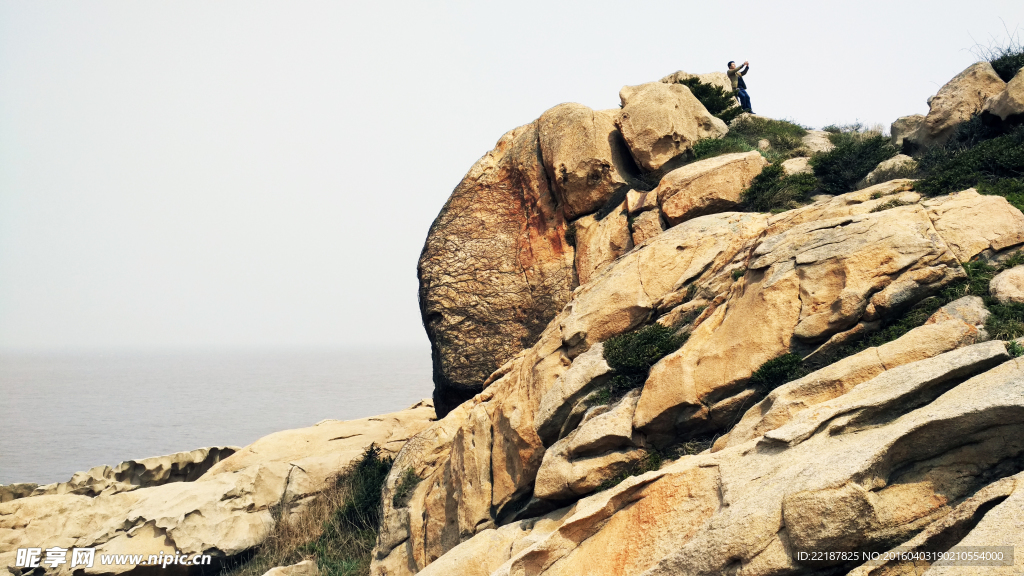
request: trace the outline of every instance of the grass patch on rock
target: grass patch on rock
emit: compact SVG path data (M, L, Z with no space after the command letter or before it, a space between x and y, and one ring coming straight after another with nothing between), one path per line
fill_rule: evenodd
M377 445L370 445L358 460L341 473L301 511L286 517L275 510L275 525L254 556L245 563L225 571L225 576L260 576L273 567L291 565L310 558L315 559L322 576L368 576L372 550L375 544L381 520L381 495L383 486L392 465L392 458L385 455Z
M728 134L720 139L707 139L696 142L693 149L694 158L698 160L729 153L757 151L760 140L768 140L770 147L760 153L770 161L777 162L808 153L802 142L803 136L807 134L806 128L792 122L747 115L733 121Z
M623 396L630 391L643 385L652 366L665 356L679 348L687 340L687 335L677 335L675 329L662 326L656 323L632 332L612 337L604 343L603 355L606 362L615 372L606 388L607 394L600 393L599 403L607 403Z
M648 449L642 458L628 469L602 483L597 490L602 491L614 487L630 477L637 476L650 471L659 470L664 460L663 456L657 451L653 449Z
M819 182L815 176L807 173L797 174L786 176L781 163L776 162L765 167L752 181L749 187L742 193L741 200L744 207L747 211L764 212L776 212L792 209L807 201L809 197L819 186Z
M810 163L823 191L829 194L841 194L854 190L856 184L868 174L880 163L898 154L898 149L889 143L889 139L877 132L871 131L864 132L859 124L845 127L827 126L826 131L830 132L829 138L834 147L828 151L815 154L810 158Z
M933 148L922 155L919 164L926 176L915 184L915 190L930 196L952 193L975 187L980 193L1003 196L1018 209L1024 210L1024 125L1006 134L982 140L983 134L976 134L940 147Z

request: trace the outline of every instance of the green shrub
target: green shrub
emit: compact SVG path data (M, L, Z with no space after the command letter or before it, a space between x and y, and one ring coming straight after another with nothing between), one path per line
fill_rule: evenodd
M372 549L375 544L381 519L381 492L393 461L375 445L371 445L357 461L343 471L300 510L288 515L283 514L282 508L273 509L275 523L254 556L223 571L224 576L260 576L273 567L291 565L309 558L315 559L323 576L345 576L368 575Z
M991 61L992 66L1003 81L1008 83L1024 66L1024 48L1019 45L1013 48L1006 48L1000 56Z
M761 139L766 139L770 145L769 150L764 153L771 162L780 161L806 152L802 139L807 133L807 129L797 124L783 120L777 120L756 116L745 116L731 123L729 136L741 139L755 149Z
M986 330L993 339L1004 340L1012 340L1024 336L1024 304L1001 304L990 298L986 303L991 314L986 323Z
M408 496L412 494L418 484L420 483L421 479L412 468L407 468L401 476L396 486L392 501L393 507L398 508L403 507L407 502Z
M711 114L721 119L727 124L741 114L742 110L737 106L735 97L733 92L725 90L717 85L702 82L696 77L691 77L677 82L687 86L691 92Z
M989 61L999 77L1005 82L1009 82L1024 65L1024 47L1019 40L1019 36L1008 33L1008 40L1004 43L987 46L976 46L973 51L981 60Z
M915 189L927 195L938 195L960 191L976 186L979 192L1003 196L1020 209L1024 195L1024 125L1007 134L971 145L946 146L930 150L921 157L920 164L926 176L915 184Z
M649 449L642 458L627 470L607 480L600 485L597 490L602 491L614 487L630 477L640 475L647 472L660 469L663 462L663 457L660 453L653 449Z
M749 152L755 150L755 148L739 137L730 134L725 137L720 139L712 138L703 139L697 142L693 147L694 158L698 160L730 153Z
M687 335L680 336L675 334L675 329L662 326L655 323L633 332L612 337L605 342L603 355L607 363L615 372L608 385L609 394L608 401L620 397L629 391L642 386L652 366L663 357L679 348L686 341Z
M828 151L815 154L810 158L810 163L823 191L830 194L840 194L853 190L856 183L873 170L879 163L896 155L899 151L889 143L889 139L879 134L841 131L829 134L829 138L834 148Z
M770 360L761 365L751 376L750 383L759 388L766 394L785 383L803 376L809 372L804 368L800 355L788 353Z
M749 211L766 212L791 209L806 201L811 193L818 188L818 181L813 175L805 173L786 176L780 163L774 163L765 167L760 174L753 179L750 186L743 192L741 199L744 208Z
M747 269L737 269L732 271L731 276L734 282L737 281L745 275Z
M1015 341L1008 341L1006 347L1008 352L1012 358L1016 358L1021 357L1024 353L1024 345L1014 340Z
M381 520L381 497L384 484L393 462L392 458L384 455L379 447L373 444L366 449L358 462L337 479L337 485L344 488L347 496L343 505L333 513L324 524L323 531L320 536L302 548L303 552L314 556L322 574L332 576L344 576L368 573L370 554L375 543Z

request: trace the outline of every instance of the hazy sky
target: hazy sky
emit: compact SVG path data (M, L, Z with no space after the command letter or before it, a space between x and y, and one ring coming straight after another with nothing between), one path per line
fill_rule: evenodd
M889 123L900 115L927 112L926 98L975 59L970 49L1024 25L1024 1L950 2L523 2L100 1L74 2L0 0L0 347L220 347L425 345L416 302L415 264L428 227L461 175L504 134L560 102L575 101L596 108L616 108L620 86L656 80L676 70L703 72L724 69L727 60L750 60L749 88L755 112L818 127L834 122Z

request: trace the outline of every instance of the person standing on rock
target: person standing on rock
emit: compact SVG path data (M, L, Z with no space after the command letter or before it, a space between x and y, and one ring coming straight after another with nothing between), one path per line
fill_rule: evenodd
M735 61L728 62L728 70L727 74L731 82L733 91L737 93L741 107L745 112L753 114L749 96L746 91L746 86L742 77L749 71L749 64L746 60L740 67L735 66Z

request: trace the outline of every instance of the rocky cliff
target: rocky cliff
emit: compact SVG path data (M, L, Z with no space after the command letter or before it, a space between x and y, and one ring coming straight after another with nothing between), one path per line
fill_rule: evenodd
M397 458L384 492L389 496L403 473L421 478L411 496L399 502L384 497L385 519L374 554L373 574L716 574L903 573L909 565L839 559L799 561L799 552L882 552L897 547L946 551L956 545L1022 545L1020 481L1024 467L1024 365L1020 341L1007 341L1006 318L1024 319L1024 311L994 303L995 294L1021 274L1024 214L1003 196L968 188L945 194L918 192L915 178L892 178L918 169L903 158L851 176L849 193L821 195L771 214L739 211L771 159L778 175L818 174L826 162L780 156L766 139L758 151L698 157L693 145L729 133L671 76L664 82L624 88L618 114L561 105L507 136L465 177L430 232L420 267L423 314L434 346L436 397L447 398L446 416L409 441ZM1001 134L1011 130L1018 77L1006 84L984 63L966 69L931 99L929 116L897 121L892 134L924 150L941 145L964 123L984 112L999 117ZM521 234L503 253L473 251L471 239L500 218ZM550 279L541 262L560 271L543 305L522 297L530 279ZM673 342L638 372L628 364L660 343ZM527 239L544 237L543 259L523 259ZM1014 566L971 568L982 573L1022 569L1023 557ZM511 191L516 201L495 204L494 190ZM497 316L494 298L508 309Z

